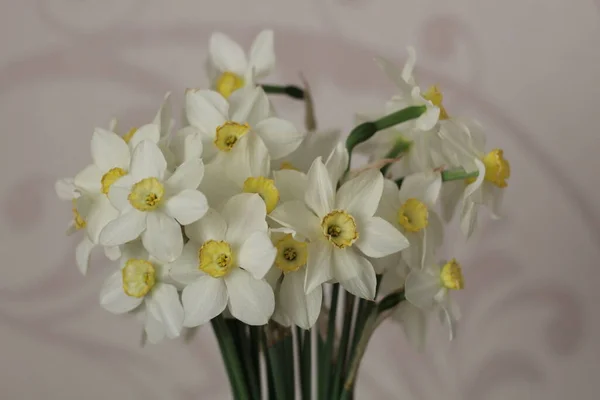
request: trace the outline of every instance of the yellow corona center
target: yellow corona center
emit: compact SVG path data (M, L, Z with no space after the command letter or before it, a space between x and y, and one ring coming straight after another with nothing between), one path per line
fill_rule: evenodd
M424 98L429 101L440 109L440 113L439 118L441 120L447 120L449 117L445 108L443 105L443 94L436 85L432 85L423 95L423 99Z
M441 270L440 276L442 284L445 288L450 289L459 290L464 288L464 284L462 272L460 264L454 258L443 266Z
M137 131L137 128L132 128L122 137L125 142L128 143L129 143L132 138Z
M77 209L77 204L76 199L72 199L72 208L74 224L75 228L78 230L82 229L86 227L86 223L85 219L81 216Z
M344 248L350 246L358 239L359 235L356 224L355 219L350 215L344 211L340 210L334 210L322 218L321 226L324 236L334 245L339 248Z
M209 240L202 245L198 252L199 264L197 268L215 278L226 276L234 266L233 254L230 245L224 241Z
M157 178L151 177L142 180L133 185L130 193L128 199L131 205L138 210L143 211L151 211L157 208L161 203L164 193L164 187L160 181Z
M229 151L233 148L237 141L249 131L250 127L247 123L243 124L235 123L237 122L228 121L222 125L217 128L216 132L216 136L214 142L218 149L222 151Z
M216 91L220 93L223 97L227 98L235 91L239 89L244 86L244 79L238 75L234 73L226 71L220 75L216 82Z
M103 194L108 195L111 185L115 182L122 177L128 173L124 169L116 167L111 169L101 177L101 189Z
M428 208L424 203L414 198L410 198L401 206L398 212L398 222L407 232L419 232L428 226Z
M302 266L306 264L308 252L307 249L307 243L296 241L291 234L287 234L276 243L277 253L275 264L284 273L296 271Z
M153 265L147 260L135 259L129 259L126 263L125 267L122 269L123 291L129 296L139 298L144 297L152 288L155 284L155 270Z
M503 156L503 150L499 149L494 149L484 156L483 161L486 167L485 180L486 180L501 188L507 187L507 180L510 176L510 164Z
M280 166L280 170L292 170L299 171L299 169L298 169L292 164L289 162L286 161L282 162Z
M267 214L274 210L279 200L279 192L274 183L274 180L266 178L261 176L262 177L250 177L245 180L243 187L243 192L248 193L258 193L265 203Z

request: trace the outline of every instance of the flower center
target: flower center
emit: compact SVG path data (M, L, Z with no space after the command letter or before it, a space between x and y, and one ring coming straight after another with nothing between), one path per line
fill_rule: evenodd
M334 210L322 218L321 226L324 236L334 245L339 248L344 248L350 246L358 239L359 235L356 224L355 219L350 215L344 211L340 210Z
M136 132L137 132L138 128L134 128L136 127L132 128L122 137L125 142L128 143L130 142Z
M244 86L244 79L238 75L232 72L226 71L220 75L216 82L216 91L220 93L223 97L228 98L235 90L239 89Z
M149 261L138 259L129 259L122 270L123 290L129 296L139 298L144 297L152 288L155 284L155 268Z
M428 209L426 205L417 199L409 198L400 208L398 214L398 222L407 232L418 232L427 227L428 225Z
M501 188L507 187L507 180L510 176L510 166L508 161L503 156L503 149L494 149L483 157L483 162L486 168L485 179L486 180Z
M164 193L164 187L160 181L157 178L151 177L142 180L133 185L130 193L128 199L131 205L138 210L143 211L151 211L157 208L161 203Z
M441 270L440 276L442 284L445 288L450 289L459 290L464 288L464 284L462 272L460 264L454 258L443 266Z
M276 243L277 253L275 260L275 265L284 273L296 271L302 266L306 264L308 252L306 243L294 240L291 234L287 234Z
M199 264L198 268L202 271L215 278L226 276L234 266L233 259L233 254L230 245L224 241L219 241L209 240L202 245L198 252Z
M450 119L445 108L443 105L443 94L436 85L432 85L423 95L423 99L424 98L429 101L434 105L438 107L440 110L439 120L445 120Z
M295 167L292 163L285 161L283 161L280 166L280 170L292 170L299 171L299 169Z
M101 181L101 187L102 185L101 191L106 195L108 195L111 185L115 182L122 177L128 173L124 169L117 167L111 169L102 176Z
M263 200L265 202L267 215L274 210L279 200L279 192L274 183L274 180L259 176L261 177L250 177L245 180L243 187L243 192L248 193L257 193Z
M243 124L235 123L237 122L227 121L222 125L217 128L216 132L216 136L214 142L218 149L222 151L230 151L234 146L239 139L250 131L250 127L247 123Z
M77 209L77 203L76 199L72 199L72 212L73 212L75 228L78 230L82 229L86 227L86 222Z

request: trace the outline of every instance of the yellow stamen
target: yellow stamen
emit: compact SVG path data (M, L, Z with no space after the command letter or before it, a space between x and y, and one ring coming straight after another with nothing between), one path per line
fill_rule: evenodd
M157 208L161 203L164 193L164 187L160 181L157 178L151 177L150 178L146 178L134 184L128 197L128 199L131 205L138 210L143 211L151 211Z
M322 218L321 226L324 236L334 245L339 248L344 248L350 246L358 239L359 235L356 223L353 217L344 211L340 210L334 210Z
M274 183L274 180L259 176L261 177L250 177L245 180L243 187L243 192L250 193L258 193L265 203L267 214L274 210L279 200L279 192Z
M277 253L275 264L279 269L285 273L296 271L302 266L306 264L308 252L306 243L294 240L292 234L287 234L276 243Z
M220 75L216 82L216 91L220 93L223 97L228 98L234 91L239 89L244 86L244 79L238 75L234 73L227 71Z
M250 131L250 127L247 123L243 124L240 124L236 122L228 121L222 125L217 128L216 132L216 136L214 142L218 149L222 151L230 151L234 146L239 139Z
M132 128L122 137L125 142L128 143L129 143L132 138L137 131L139 129L134 127L135 128Z
M72 199L72 210L74 217L74 225L77 230L78 230L82 229L86 227L86 223L85 219L81 216L77 209L77 203L76 199Z
M441 270L440 276L442 284L445 288L450 289L459 290L464 288L464 283L461 266L454 258L443 266Z
M432 85L423 95L423 98L430 101L433 105L437 106L440 110L439 120L447 120L449 117L445 108L443 105L443 94L436 85Z
M152 288L155 284L155 268L149 261L138 259L129 259L122 270L123 290L129 296L139 298L144 297Z
M108 195L111 185L115 182L122 177L128 173L122 168L117 167L111 169L101 177L102 193Z
M209 240L202 245L198 252L199 264L197 268L215 278L226 276L234 266L233 254L230 246L227 242L221 241Z
M294 165L289 162L285 161L283 161L280 166L280 170L291 170L300 171Z
M428 208L424 203L414 198L409 198L400 208L398 214L398 222L407 232L418 232L427 227L428 225Z

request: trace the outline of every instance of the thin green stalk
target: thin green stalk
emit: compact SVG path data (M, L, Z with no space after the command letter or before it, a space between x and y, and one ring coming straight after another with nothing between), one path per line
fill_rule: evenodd
M413 106L405 108L385 116L373 122L376 126L377 131L383 130L407 121L415 119L422 115L426 110L426 106Z
M256 371L260 380L260 328L256 326L249 326L249 340L251 359L253 365L254 371ZM260 390L260 383L259 388Z
M269 375L270 379L273 381L275 392L275 399L280 400L286 400L286 374L284 362L284 349L282 335L278 328L269 325L263 330L262 340L267 356Z
M300 357L301 361L300 365L301 364L300 368L301 378L302 400L311 400L312 384L312 344L311 331L307 330L303 332L303 337Z
M243 362L248 385L253 400L260 400L261 396L260 389L260 383L258 369L255 368L249 335L246 331L246 325L239 321L237 321L241 350L241 358Z
M261 86L266 93L271 94L284 94L295 99L303 100L305 96L304 90L298 86L292 85L273 85L263 84Z
M332 354L335 338L337 307L339 292L339 284L333 284L330 308L328 326L327 337L323 356L320 357L319 380L319 400L328 400L330 399L328 395L329 391L330 376L331 372Z
M222 315L220 315L212 319L211 323L216 337L218 341L222 355L228 374L229 379L231 384L235 400L250 400L240 362L237 356L234 340L232 335Z
M295 400L295 369L294 360L295 362L293 347L293 337L290 330L288 335L285 336L282 342L283 351L282 352L282 357L281 361L284 369L282 372L285 376L286 400L290 399L291 400Z
M447 181L462 180L470 178L476 178L478 175L478 171L468 172L461 168L457 169L449 170L442 171L441 176L442 174L442 181L446 182Z
M399 138L394 145L390 151L386 154L384 158L389 159L396 159L402 154L407 152L410 148L413 142ZM381 173L385 176L388 170L393 164L389 163L381 168Z
M343 321L342 336L341 336L337 359L334 365L335 370L334 375L333 385L330 396L332 398L337 398L341 387L343 373L345 369L346 357L350 340L350 333L354 307L355 297L350 293L346 291L345 295Z

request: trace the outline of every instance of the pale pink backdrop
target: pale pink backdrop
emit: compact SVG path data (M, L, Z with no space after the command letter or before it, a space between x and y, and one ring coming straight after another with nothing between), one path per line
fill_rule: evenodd
M54 197L53 181L74 173L89 161L89 140L94 126L106 126L113 115L121 118L123 130L149 120L167 90L172 90L179 108L184 88L206 85L203 67L209 33L220 29L246 45L263 26L275 29L278 70L269 81L297 83L300 71L312 82L321 127L339 127L349 131L354 110L375 109L393 91L371 60L378 53L403 63L405 45L416 45L419 56L418 75L425 84L438 83L444 91L449 112L474 116L488 127L490 145L503 147L513 166L505 206L505 219L494 223L483 217L475 238L467 243L458 235L447 244L447 256L457 256L466 268L466 289L458 297L464 313L457 340L449 344L442 329L432 329L426 354L418 354L408 347L398 326L387 324L375 336L361 371L358 398L471 400L520 399L556 400L597 398L600 364L600 289L600 205L598 103L600 96L600 1L534 0L237 0L233 1L95 0L5 0L0 6L0 119L2 126L0 201L2 265L0 283L0 399L227 399L227 383L210 327L202 328L189 346L182 339L140 349L140 326L132 319L114 316L102 310L97 301L99 286L109 271L102 256L98 254L87 278L81 277L74 264L75 237L63 237L71 208ZM301 104L284 98L277 103L278 111L301 123Z

